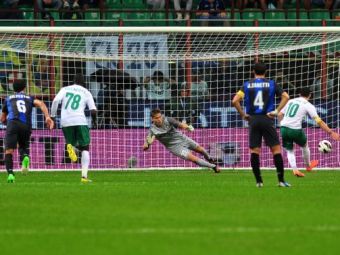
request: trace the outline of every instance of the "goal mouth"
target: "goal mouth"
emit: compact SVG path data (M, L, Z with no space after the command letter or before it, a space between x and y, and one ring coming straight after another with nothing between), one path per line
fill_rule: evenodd
M25 79L27 83L27 93L44 100L49 108L54 97L62 87L72 84L76 73L85 74L87 87L94 97L98 110L98 128L91 130L91 169L179 169L197 168L194 164L172 155L161 143L155 141L148 152L143 152L142 147L151 123L150 113L153 108L160 108L164 114L193 125L196 130L191 133L183 132L201 145L212 155L218 159L218 163L225 169L248 169L250 164L248 144L248 123L242 120L230 102L245 81L253 78L252 68L255 62L264 62L267 67L266 78L275 80L292 98L298 96L300 87L309 86L314 93L310 102L316 106L319 115L334 131L339 131L339 113L340 27L14 27L0 27L0 97L4 98L13 93L12 82L17 79ZM52 131L46 130L41 112L34 110L32 122L33 128L31 148L32 169L77 169L81 165L70 163L65 150L65 141L60 129ZM319 159L321 169L339 168L339 149L335 142L330 154L322 155L317 150L319 141L330 138L320 129L313 120L307 117L303 123L313 158ZM261 157L261 168L272 168L272 155L263 143ZM301 168L305 168L300 150L296 146L297 160ZM5 126L0 125L0 132L4 138ZM91 117L86 111L86 117L91 127ZM57 127L60 128L60 116L57 116ZM276 120L277 132L281 127Z

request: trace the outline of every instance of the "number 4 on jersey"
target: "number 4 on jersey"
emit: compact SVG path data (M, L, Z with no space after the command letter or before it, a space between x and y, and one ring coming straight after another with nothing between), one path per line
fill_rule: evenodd
M263 94L261 90L259 91L257 92L259 93L257 93L253 103L255 105L253 106L257 106L260 110L262 110L264 105L263 98Z

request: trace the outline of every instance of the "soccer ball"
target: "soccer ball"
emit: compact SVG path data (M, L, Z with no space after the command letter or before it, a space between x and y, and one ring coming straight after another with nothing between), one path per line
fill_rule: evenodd
M318 150L323 153L329 153L332 149L332 144L327 140L323 140L321 141L320 141L318 146Z

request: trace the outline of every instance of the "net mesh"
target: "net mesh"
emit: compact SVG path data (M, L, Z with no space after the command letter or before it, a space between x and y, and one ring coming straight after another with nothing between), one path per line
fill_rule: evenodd
M91 168L96 169L194 167L194 165L172 155L156 141L148 152L143 152L142 147L147 130L151 123L150 112L153 108L160 108L164 114L192 124L195 128L195 132L186 134L207 149L225 167L241 168L250 166L248 147L247 123L241 120L231 103L231 99L244 82L252 78L252 66L257 61L263 61L268 67L267 77L275 80L293 97L297 96L300 87L311 86L313 93L312 103L316 105L321 118L331 127L336 130L339 126L339 70L340 34L337 30L333 32L215 32L193 33L185 32L151 33L145 32L131 33L117 32L87 33L83 32L61 33L16 33L0 32L0 94L2 98L12 93L12 84L15 79L27 79L28 93L44 100L49 108L55 95L61 87L72 84L75 73L83 73L86 77L88 87L95 99L98 110L98 129L91 129ZM39 169L63 169L78 168L79 164L71 164L65 151L65 142L60 129L50 131L46 130L40 110L33 110L33 128L31 148L32 168ZM332 142L334 148L330 154L320 154L317 149L318 141L331 138L317 127L313 120L306 118L304 124L313 158L320 159L320 166L324 168L337 168L339 164L339 148L336 142ZM273 167L273 162L269 150L264 146L261 158L261 167ZM296 148L299 167L303 167L300 149ZM1 125L1 137L4 137L5 126ZM91 126L90 115L86 113Z

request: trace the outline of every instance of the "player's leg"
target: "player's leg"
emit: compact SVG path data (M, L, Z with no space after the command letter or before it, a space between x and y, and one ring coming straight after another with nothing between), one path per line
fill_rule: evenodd
M90 134L88 126L78 126L77 129L76 135L77 143L79 144L78 148L81 152L81 162L82 168L81 181L84 183L90 182L92 181L88 179L88 171L90 160L89 148L90 142Z
M190 152L187 153L186 159L198 165L199 166L203 167L207 167L213 169L215 173L219 173L220 171L219 167L215 164L210 163L194 155Z
M13 170L13 153L17 146L17 139L18 139L17 135L18 131L14 123L10 122L7 126L6 130L5 139L5 164L8 175L7 181L12 184L15 180L15 178Z
M296 132L296 131L285 127L281 127L281 131L282 143L283 147L286 151L289 164L293 171L293 174L298 177L304 177L304 174L299 171L297 167L295 154L294 149L294 132Z
M189 149L198 153L202 155L205 159L207 161L212 164L216 164L215 163L216 160L213 159L205 149L205 148L201 146L196 142L192 139L188 137L186 137L185 144Z
M296 137L296 142L301 148L305 165L307 171L311 171L312 169L318 165L319 161L317 160L310 160L310 150L308 146L307 139L307 138L302 129L300 135Z
M251 165L254 176L256 180L256 184L258 188L263 186L263 180L261 175L260 164L260 154L262 139L262 133L259 127L259 122L261 122L262 121L253 116L250 120L249 123L249 138L248 136L249 141L249 145L251 156Z
M76 140L76 130L77 126L71 126L67 127L63 127L62 129L67 146L66 147L68 154L68 155L72 162L76 162L78 159L77 155L74 148L77 145Z
M29 172L30 159L29 154L30 156L29 149L30 145L31 131L29 127L25 126L23 126L22 128L21 126L21 131L18 135L18 141L19 149L20 161L22 166L21 170L23 174L27 174L28 170Z
M281 187L290 187L289 183L285 182L284 177L284 165L282 156L281 151L280 142L272 119L266 118L262 123L263 136L265 141L266 145L270 147L273 156L274 162L276 169L280 188Z
M205 167L213 169L216 173L219 173L220 171L217 165L213 164L210 163L204 160L197 157L190 152L190 149L183 145L179 145L175 146L169 147L167 149L173 154L185 160L188 160L202 167Z

